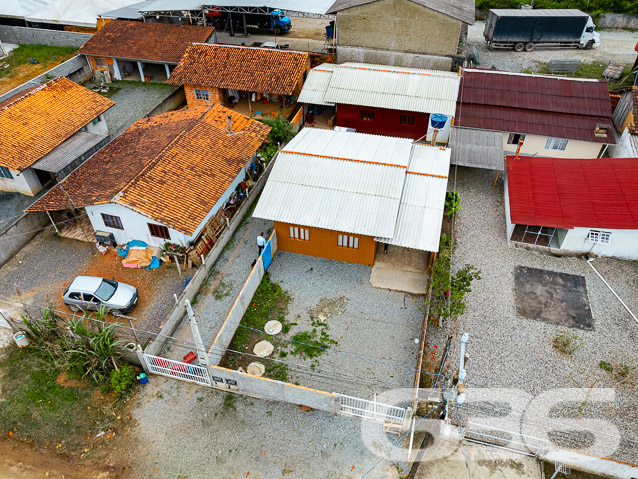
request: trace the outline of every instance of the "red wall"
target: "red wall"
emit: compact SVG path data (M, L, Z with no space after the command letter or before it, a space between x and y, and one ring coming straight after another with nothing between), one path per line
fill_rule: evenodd
M429 122L429 113L409 112L387 109L338 104L337 109L337 114L336 125L344 127L355 128L357 132L389 136L402 137L417 139L427 134ZM400 115L405 115L414 116L414 125L400 124ZM361 120L361 110L374 112L374 118L371 120Z

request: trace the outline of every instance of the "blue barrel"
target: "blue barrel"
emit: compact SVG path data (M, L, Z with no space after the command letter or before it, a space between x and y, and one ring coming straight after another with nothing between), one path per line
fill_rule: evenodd
M440 129L444 127L448 119L446 115L440 114L432 114L430 118L431 123L433 128L438 129Z

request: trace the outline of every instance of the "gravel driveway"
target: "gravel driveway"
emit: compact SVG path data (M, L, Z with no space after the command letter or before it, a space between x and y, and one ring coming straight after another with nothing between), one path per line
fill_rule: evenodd
M545 63L555 59L578 59L584 62L600 62L604 63L613 62L632 64L636 57L634 47L638 41L638 32L633 32L622 30L606 30L600 31L601 43L599 47L588 51L576 49L555 49L539 48L532 53L524 52L518 53L511 50L502 49L490 50L486 46L483 34L486 22L477 22L468 28L468 46L467 53L471 52L471 47L476 46L479 52L480 68L490 68L494 66L500 70L518 72L525 70L534 71L538 63Z
M469 332L470 337L467 385L471 388L467 397L472 397L472 388L511 388L515 390L514 397L522 402L512 409L538 415L539 402L532 408L525 397L536 397L558 388L615 388L615 400L580 400L573 402L563 402L551 409L551 417L599 418L609 422L589 429L609 431L611 435L600 438L605 446L616 440L610 422L624 438L633 438L638 428L638 399L636 393L638 370L632 370L633 381L626 381L622 384L600 366L600 362L612 363L618 361L633 366L638 365L638 326L582 257L556 257L515 248L508 248L506 240L502 181L492 190L493 172L459 167L457 181L462 207L457 224L457 248L454 259L455 266L471 263L482 271L482 280L476 282L467 298L467 313L450 328L455 333ZM523 318L516 314L514 289L514 270L518 265L578 275L585 277L595 330L583 331ZM599 258L593 263L634 312L638 311L638 262ZM572 355L563 355L553 348L552 341L562 330L577 337L581 345ZM591 445L593 437L590 433L566 438L552 432L551 437L558 446L584 449ZM624 441L612 456L635 464L638 460L638 442ZM483 408L469 401L466 411L469 415L493 416L501 413L502 409L493 405ZM543 421L532 419L530 423L537 437L553 429L563 429L555 420ZM429 329L430 343L442 342L447 333L434 327ZM457 342L450 356L458 361ZM451 170L450 183L452 188L454 170Z

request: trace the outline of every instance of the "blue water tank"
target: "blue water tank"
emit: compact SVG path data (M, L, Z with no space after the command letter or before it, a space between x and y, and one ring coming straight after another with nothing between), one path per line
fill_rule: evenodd
M446 115L440 114L433 114L430 116L430 120L433 128L438 129L440 129L444 127L447 120L448 119Z

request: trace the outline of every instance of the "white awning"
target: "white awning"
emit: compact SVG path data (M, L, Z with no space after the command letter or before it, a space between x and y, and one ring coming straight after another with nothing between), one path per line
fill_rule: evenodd
M333 4L335 0L313 0L312 2L304 0L212 0L208 1L204 0L158 0L140 10L145 12L166 11L198 10L204 7L214 6L223 7L239 7L258 8L262 7L306 13L325 15Z
M28 15L52 2L54 0L2 0L0 3L0 16L5 17L23 18Z

